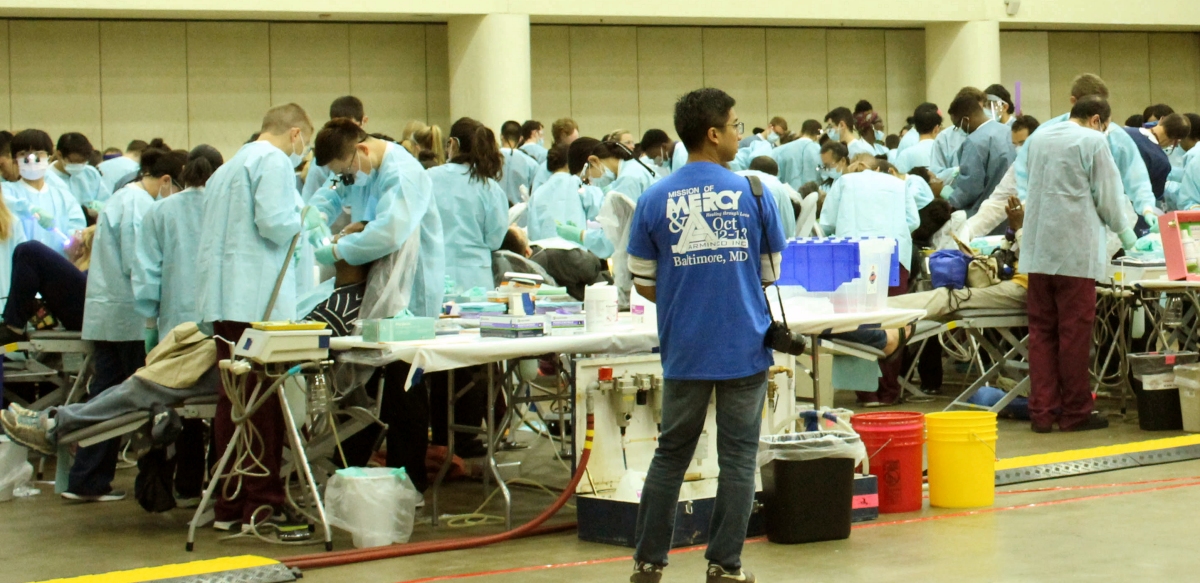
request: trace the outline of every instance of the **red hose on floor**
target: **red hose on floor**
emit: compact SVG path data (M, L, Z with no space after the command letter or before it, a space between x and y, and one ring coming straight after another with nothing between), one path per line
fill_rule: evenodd
M282 563L290 568L313 569L338 566L362 562L431 553L475 548L524 537L572 529L574 524L539 528L546 521L559 511L573 495L586 469L591 454L594 429L594 418L590 413L587 417L586 435L582 454L576 471L558 499L538 516L520 527L494 535L420 543L304 555L283 559Z

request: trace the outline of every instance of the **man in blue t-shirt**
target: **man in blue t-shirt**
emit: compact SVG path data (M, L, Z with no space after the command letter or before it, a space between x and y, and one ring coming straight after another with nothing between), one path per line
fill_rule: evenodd
M703 428L711 394L716 390L718 457L720 476L707 552L707 582L755 581L753 575L741 568L740 556L754 497L757 446L772 354L763 341L771 320L762 287L774 280L785 239L774 200L765 188L762 197L754 197L747 178L736 175L724 166L736 156L741 125L735 116L733 98L718 89L701 89L682 96L675 106L675 128L688 152L688 163L645 191L634 212L628 246L629 264L638 293L656 303L664 375L662 433L644 486L637 521L634 583L658 583L668 560L680 487Z

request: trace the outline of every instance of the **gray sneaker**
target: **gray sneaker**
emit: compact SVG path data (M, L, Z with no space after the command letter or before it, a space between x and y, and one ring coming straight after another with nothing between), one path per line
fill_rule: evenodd
M633 573L630 579L630 583L660 583L662 576L663 566L647 563L637 562Z
M745 569L740 569L736 572L727 572L723 567L713 564L708 567L706 583L756 583L756 579L754 575Z
M40 415L30 416L17 414L10 410L2 410L0 414L0 424L5 432L14 442L45 455L54 455L56 450L55 444L50 441L49 433L54 424L48 416Z

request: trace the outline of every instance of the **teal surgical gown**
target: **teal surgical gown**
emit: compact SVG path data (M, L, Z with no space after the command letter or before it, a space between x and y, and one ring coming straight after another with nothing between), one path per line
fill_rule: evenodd
M84 205L94 201L105 201L112 193L103 188L102 176L96 168L89 165L84 165L81 171L73 176L57 169L52 163L46 174L52 173L67 184L69 190L79 204Z
M351 187L318 192L313 199L314 204L323 196L334 209L350 205L353 221L370 220L363 232L342 236L337 243L338 254L352 265L360 265L386 256L400 249L410 236L419 229L420 249L409 309L415 316L436 317L440 312L444 290L445 258L442 220L432 193L432 177L406 149L393 143L388 143L382 162L366 181L358 181Z
M819 224L827 235L843 237L890 237L898 240L900 264L908 270L911 263L912 233L921 223L914 199L907 194L905 182L888 174L870 171L864 171L844 175L834 183L825 200L819 220Z
M87 282L82 339L111 342L143 340L144 320L136 314L132 279L137 263L137 248L144 215L154 203L154 198L142 188L140 183L132 183L113 194L97 218Z
M923 140L900 152L897 157L895 164L897 171L903 174L909 173L913 168L920 167L930 168L932 163L932 158L935 144L935 140Z
M492 252L500 248L508 227L506 197L498 183L491 179L478 180L471 178L468 167L461 164L449 163L429 170L433 196L444 224L446 273L453 281L457 292L479 287L490 290L495 288L492 270Z
M537 160L520 149L501 148L501 153L504 160L504 170L500 183L511 205L520 204L532 191L532 185L539 168ZM525 189L524 195L520 190L523 185Z
M6 203L19 218L25 232L26 239L39 241L63 254L72 234L87 227L85 216L79 204L67 189L65 183L56 177L52 179L47 175L41 190L36 190L25 181L7 182L2 185ZM31 213L34 208L43 209L53 215L54 219L51 230L43 229Z
M1112 123L1106 136L1112 158L1118 168L1124 193L1132 203L1134 211L1140 215L1155 206L1155 199L1146 166L1134 141L1118 124ZM1028 155L1028 148L1023 148L1018 152L1016 177L1019 197L1023 200L1027 197L1029 176L1033 170ZM1069 114L1064 114L1042 124L1038 130L1069 121Z
M599 188L584 186L578 177L565 172L553 173L551 178L536 191L529 201L528 220L528 237L532 242L557 237L556 223L572 223L585 230L583 245L600 258L608 258L613 254L614 247L601 228L586 228L587 221L594 221L600 211L604 196Z
M196 266L205 202L204 188L189 188L153 203L143 217L137 248L137 260L132 278L135 306L139 315L145 318L156 318L161 337L180 324L187 322L200 322L200 314L197 308L197 281Z
M140 170L140 163L124 156L120 156L115 158L101 162L97 167L101 177L102 190L109 196L113 193L116 183L130 174Z
M624 194L636 203L644 191L657 181L657 176L636 160L627 160L620 163L618 175L607 190L609 192L618 192Z
M288 251L292 239L301 229L301 199L296 187L294 169L287 154L264 140L245 144L210 177L206 187L196 278L199 283L197 297L201 322L223 321L251 322L262 320L279 272L286 262L288 269L272 311L267 318L273 320L292 320L296 318L295 277Z
M806 183L820 180L819 169L822 165L820 154L820 145L808 138L800 138L782 146L776 147L769 155L777 162L779 180L798 190Z

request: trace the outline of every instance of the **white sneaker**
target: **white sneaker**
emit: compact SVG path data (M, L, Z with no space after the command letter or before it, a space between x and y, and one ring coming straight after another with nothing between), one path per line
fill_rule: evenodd
M126 492L121 490L113 490L108 493L99 495L83 495L70 492L64 492L60 495L63 499L82 502L110 502L123 500L126 496Z

